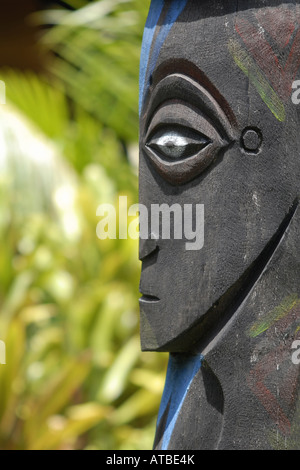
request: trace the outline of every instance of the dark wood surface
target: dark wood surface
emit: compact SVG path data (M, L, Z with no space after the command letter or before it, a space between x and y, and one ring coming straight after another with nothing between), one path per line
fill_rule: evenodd
M140 202L150 210L153 204L205 205L205 241L202 250L187 251L184 239L163 239L160 233L149 233L149 239L141 241L140 256L142 261L141 292L147 296L141 300L141 340L143 350L170 351L170 363L158 421L155 449L300 449L299 411L299 367L292 362L292 343L299 338L300 292L299 207L300 155L299 108L292 103L292 82L300 77L300 2L261 1L242 1L238 2L189 0L182 3L166 1L154 24L155 12L150 9L152 36L148 34L142 57L144 73L141 102L140 137ZM193 144L178 156L171 132ZM168 149L161 144L168 139Z

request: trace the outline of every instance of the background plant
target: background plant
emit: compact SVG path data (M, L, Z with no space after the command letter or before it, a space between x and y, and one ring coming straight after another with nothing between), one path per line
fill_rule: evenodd
M6 342L7 365L0 365L0 449L150 449L153 441L156 417L163 387L167 359L165 355L140 352L138 316L138 289L140 270L137 241L128 240L98 240L96 236L96 209L100 203L117 203L119 195L127 195L129 204L137 203L138 69L142 34L149 3L136 0L104 0L98 1L72 0L62 7L36 13L29 20L44 25L40 43L48 57L44 74L2 68L0 78L6 82L7 104L1 107L0 120L0 339Z

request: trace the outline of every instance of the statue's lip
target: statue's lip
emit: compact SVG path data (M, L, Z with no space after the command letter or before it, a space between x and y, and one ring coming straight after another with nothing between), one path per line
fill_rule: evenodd
M160 301L161 300L157 297L153 295L145 294L143 294L141 298L139 300L140 303L156 303Z

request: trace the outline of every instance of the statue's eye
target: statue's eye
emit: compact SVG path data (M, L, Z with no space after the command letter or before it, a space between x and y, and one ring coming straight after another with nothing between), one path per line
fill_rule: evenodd
M223 154L225 150L237 137L237 132L235 119L227 105L224 105L225 112L218 102L220 97L217 93L217 99L198 83L189 77L178 74L173 74L160 80L151 92L149 102L142 118L141 137L141 142L146 160L152 165L159 175L172 185L185 184L198 176Z
M226 136L219 131L217 125L200 111L192 108L183 103L169 101L159 108L151 120L145 140L145 149L150 160L160 175L171 184L181 184L185 183L201 173L215 158L221 149L225 148L229 144Z
M188 158L198 153L210 144L211 140L207 137L190 129L178 126L166 126L153 134L146 145L161 157L169 161L177 161L181 159Z

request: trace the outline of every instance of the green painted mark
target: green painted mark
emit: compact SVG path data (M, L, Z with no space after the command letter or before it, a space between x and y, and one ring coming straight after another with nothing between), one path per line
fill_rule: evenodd
M234 40L230 40L228 46L231 54L235 62L238 66L249 79L250 83L253 85L265 103L279 122L284 122L286 118L285 108L282 102L263 74L259 67L243 48Z
M250 337L254 338L261 334L267 330L278 321L285 317L292 309L300 304L300 300L296 294L294 294L285 298L281 304L273 310L267 314L259 321L254 324L250 329L248 333Z

